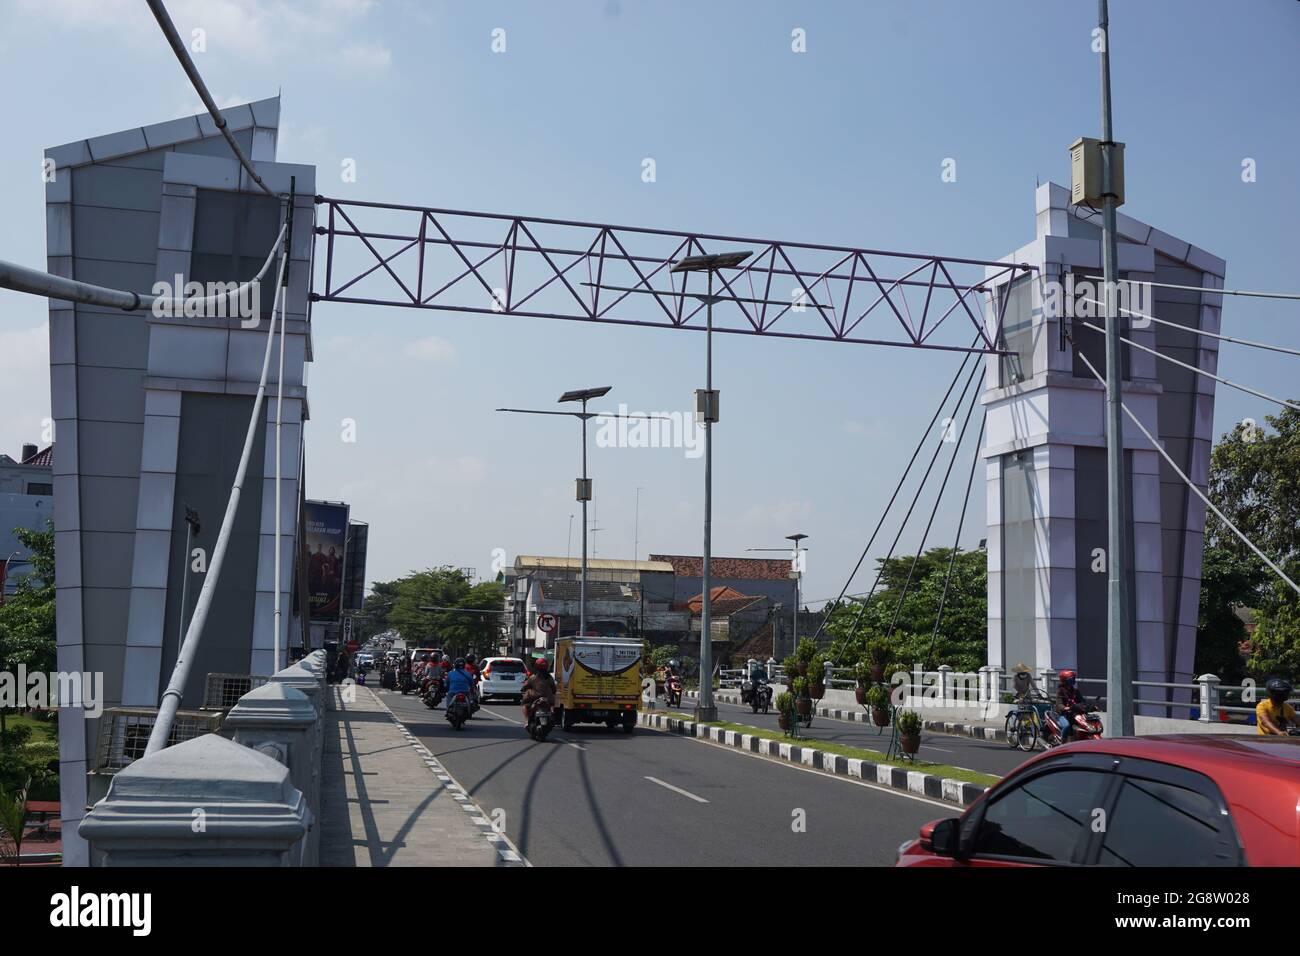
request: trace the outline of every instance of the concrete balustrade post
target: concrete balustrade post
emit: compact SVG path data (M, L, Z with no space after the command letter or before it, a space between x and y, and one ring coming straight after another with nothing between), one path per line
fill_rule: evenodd
M1044 692L1050 697L1055 697L1058 689L1058 679L1059 673L1056 669L1049 667L1044 667L1040 669L1040 678Z
M938 670L939 678L939 697L941 706L949 706L949 702L955 698L954 684L952 678L952 666L944 664L939 666Z
M321 766L317 758L318 718L314 705L301 691L282 683L268 683L245 694L226 715L222 728L230 731L233 740L277 760L288 768L293 785L305 795L313 817L319 821L321 814L320 800ZM319 846L319 827L312 827L307 838L306 866L316 865Z
M314 823L306 798L292 783L289 768L271 757L215 734L204 734L137 760L114 776L104 799L95 804L79 824L79 834L90 843L92 861L102 866L304 866L307 834Z
M1215 675L1206 673L1198 677L1200 713L1198 719L1202 722L1211 722L1216 719L1219 705L1220 687L1221 680Z
M769 683L773 682L775 668L777 663L774 657L769 657L766 662L766 670Z

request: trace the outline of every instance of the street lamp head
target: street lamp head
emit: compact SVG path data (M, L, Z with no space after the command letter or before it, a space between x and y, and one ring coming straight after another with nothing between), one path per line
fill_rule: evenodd
M807 534L799 533L789 535L785 536L787 540L791 540L795 542L797 547L799 542L809 537Z
M679 272L702 271L714 271L725 268L735 268L752 255L751 250L688 256L674 263L670 271L675 273Z
M603 396L612 390L612 386L600 387L567 391L557 400L562 403L567 402L580 402L585 401Z

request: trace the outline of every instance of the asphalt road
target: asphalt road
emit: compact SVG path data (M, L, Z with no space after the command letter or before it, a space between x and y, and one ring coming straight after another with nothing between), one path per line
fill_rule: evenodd
M504 810L505 832L532 864L542 866L852 866L893 864L898 844L913 837L924 822L956 814L956 808L946 804L813 771L691 739L640 728L632 735L583 724L566 733L556 729L545 743L536 743L525 735L517 704L486 704L462 732L453 731L440 710L431 711L415 698L382 690L379 695L489 815Z
M941 733L923 733L919 759L1002 776L1012 771L1034 754L1011 749L1002 741L992 741ZM799 729L804 736L845 745L885 752L889 746L889 728L878 734L876 728L868 723L856 723L815 715L812 727ZM716 701L720 720L779 730L777 714L773 708L767 715L753 713L748 705L742 706ZM684 700L681 712L690 713L694 700Z

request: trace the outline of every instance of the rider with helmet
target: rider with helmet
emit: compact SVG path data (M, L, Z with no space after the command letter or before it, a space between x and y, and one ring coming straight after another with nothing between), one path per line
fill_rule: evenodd
M474 678L466 668L464 659L458 658L454 663L453 669L448 672L447 683L447 696L453 700L456 694L463 693L472 701L474 689Z
M534 703L540 699L544 699L553 706L556 689L556 683L549 671L549 663L545 657L539 657L534 663L533 671L524 683L521 698L525 726L531 719L531 710Z
M1289 726L1295 726L1296 710L1287 703L1293 692L1293 686L1286 679L1274 677L1266 682L1267 697L1256 705L1257 731L1259 735L1287 735Z
M1071 733L1071 718L1074 713L1088 710L1087 702L1077 687L1077 671L1065 669L1060 672L1057 695L1054 704L1054 718L1060 731L1062 744L1069 741Z

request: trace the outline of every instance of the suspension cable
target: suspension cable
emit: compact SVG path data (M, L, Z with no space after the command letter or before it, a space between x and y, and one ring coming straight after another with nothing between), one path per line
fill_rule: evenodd
M924 488L932 469L938 458L944 443L941 439L938 443L909 507L885 558L881 560L875 579L869 592L860 605L849 635L850 640L856 635L870 598L874 595L888 562L892 557ZM958 410L965 399L966 393L980 367L978 360L972 367L962 392L954 406L954 411Z
M975 472L981 457L980 452L985 429L987 416L986 411L982 416L964 496L962 500L962 506L952 548L930 643L925 660L924 669L928 671L944 610L954 567L957 555Z
M1198 374L1252 395L1300 412L1300 406L1287 400L1278 398L1269 394L1232 381L1200 368L1172 357L1120 335L1120 341L1130 346L1151 354L1165 361L1175 364ZM1104 334L1105 329L1088 322L1082 322L1081 325Z
M907 577L901 590L885 638L891 637L894 631L905 599L909 591L915 571L925 547L926 542L941 503L967 428L979 399L980 391L976 389L971 398L962 426L942 480L918 547L911 563Z
M211 117L244 169L258 186L269 195L275 195L261 178L229 130L227 122L219 110L171 19L162 0L147 0L149 6L182 67Z
M1238 338L1204 330L1194 328L1119 306L1119 311L1128 315L1192 333L1199 336L1205 336L1232 343L1294 355L1300 356L1300 350L1273 344ZM1105 304L1097 300L1085 298L1081 300L1105 308Z
M1116 283L1134 284L1188 291L1192 291L1220 295L1235 295L1249 297L1271 298L1285 300L1300 300L1300 293L1255 291L1251 290L1237 290L1176 284L1153 281L1132 279L1117 279ZM1085 278L1104 278L1103 276L1093 273L1083 273Z
M1136 425L1152 446L1178 476L1216 516L1246 544L1257 556L1299 595L1300 587L1276 564L1270 559L1241 531L1210 500L1188 477L1178 466L1159 442L1142 423L1138 417L1121 400L1121 407L1131 421ZM1082 352L1076 349L1076 353L1083 361L1095 377L1104 384L1105 380Z
M168 685L161 698L157 718L152 728L146 749L146 756L165 748L187 683L190 669L198 649L209 608L222 570L258 428L262 416L272 349L275 339L275 325L278 312L283 323L283 278L288 259L287 247L281 255L261 374L239 463L210 563L183 641L179 648ZM275 586L278 591L281 582L277 580Z
M907 465L867 543L864 547L853 569L840 592L833 602L833 606L838 606L843 599L867 556L871 547L906 480L916 459L955 386L973 353L966 352L946 391L937 406L931 420L922 433ZM824 629L829 615L824 613L818 627L812 638L815 642ZM979 338L978 333L972 341L972 347Z

